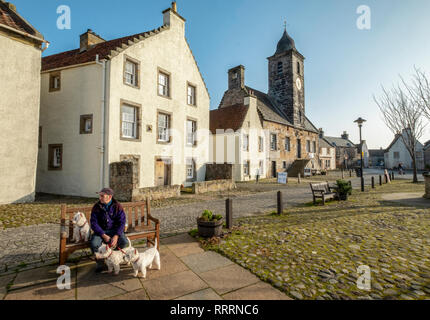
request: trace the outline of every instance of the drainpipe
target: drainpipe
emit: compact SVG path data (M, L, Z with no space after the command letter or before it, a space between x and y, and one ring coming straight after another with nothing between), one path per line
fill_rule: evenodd
M100 190L104 188L105 172L105 122L106 100L106 60L104 59L100 62L98 53L96 56L96 63L102 66L102 80L103 78L101 105L101 144L99 148L101 153L100 166Z

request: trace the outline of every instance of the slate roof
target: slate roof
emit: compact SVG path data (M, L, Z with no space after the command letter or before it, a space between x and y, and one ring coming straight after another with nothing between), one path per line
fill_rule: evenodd
M329 143L325 138L321 138L320 136L319 141L319 146L323 148L333 148L334 146Z
M340 137L334 137L324 136L324 137L328 142L336 147L356 147L356 145L348 139L344 139Z
M271 99L269 95L262 92L258 90L245 86L245 90L247 94L253 93L257 99L257 108L260 114L264 120L278 123L286 125L293 127L296 127L286 119L286 116L273 99ZM319 133L318 129L314 126L310 120L305 116L304 127L307 130L312 132Z
M38 38L42 41L44 39L42 35L28 22L18 13L13 10L11 10L6 2L2 0L0 0L0 26L3 25L14 29L18 31L27 33Z
M222 129L226 130L231 129L235 131L239 130L242 126L245 118L248 112L249 106L239 105L234 105L210 111L210 130L212 134L216 134L216 129Z
M275 55L283 52L288 51L292 49L295 49L295 44L294 40L290 37L285 29L282 37L278 43L277 45L277 49Z

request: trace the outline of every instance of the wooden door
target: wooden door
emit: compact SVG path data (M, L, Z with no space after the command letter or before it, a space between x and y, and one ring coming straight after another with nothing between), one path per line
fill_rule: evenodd
M157 186L161 186L165 185L165 164L162 160L158 160L156 161L155 172L155 185Z

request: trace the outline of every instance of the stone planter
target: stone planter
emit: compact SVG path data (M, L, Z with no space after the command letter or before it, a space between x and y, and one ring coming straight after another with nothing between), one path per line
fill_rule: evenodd
M199 219L201 218L197 218L198 232L200 237L211 238L215 236L217 237L221 236L222 233L223 219L217 221L213 221L209 222L210 221L203 221Z
M427 199L430 199L430 173L426 172L427 173L423 173L424 178L425 182L425 193L423 197Z

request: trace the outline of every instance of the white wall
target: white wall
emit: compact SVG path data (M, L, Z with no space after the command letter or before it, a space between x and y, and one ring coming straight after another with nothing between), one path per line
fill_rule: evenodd
M49 92L49 73L42 73L41 91L40 126L42 126L42 147L39 151L37 178L37 191L48 193L90 197L97 197L96 192L100 190L100 164L101 154L100 150L102 79L102 67L95 64L61 70L61 91ZM58 171L48 170L48 144L63 144L63 157L62 170ZM93 134L80 134L80 115L93 114Z
M384 155L385 163L386 168L390 169L394 167L398 167L399 163L401 163L405 169L412 169L412 159L406 147L403 142L402 138L399 138ZM417 143L416 150L421 156L417 157L417 170L424 170L423 150L422 152L423 147L421 143ZM395 151L399 153L399 158L394 159L394 155Z
M197 181L204 181L206 171L205 164L208 160L209 147L209 116L210 102L208 93L197 66L184 36L184 23L175 15L168 12L171 28L130 47L112 59L110 72L109 119L109 140L108 163L120 161L120 155L141 155L140 187L150 187L155 185L155 156L171 157L173 161L171 184L186 184L186 167L185 158L190 157L196 160ZM120 103L121 99L142 105L141 141L125 141L120 139ZM157 144L157 110L161 110L172 114L172 128L175 134L171 144ZM140 89L124 85L123 80L123 69L125 55L140 62ZM198 138L197 147L185 147L186 137L185 133L187 117L197 120ZM170 73L170 86L171 98L162 97L157 94L158 86L158 67ZM196 86L197 104L196 108L187 104L187 81ZM147 131L147 125L152 125L152 132Z
M16 202L28 202L34 200L38 145L38 131L40 96L41 50L32 45L11 38L5 33L0 33L0 46L1 50L0 63L0 117L2 121L2 131L0 135L0 204Z

